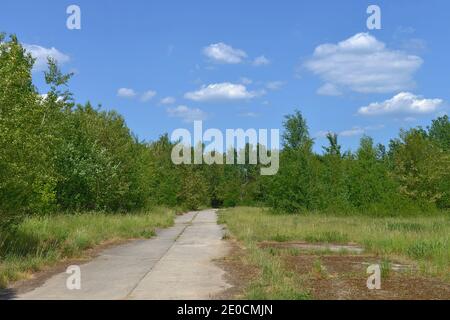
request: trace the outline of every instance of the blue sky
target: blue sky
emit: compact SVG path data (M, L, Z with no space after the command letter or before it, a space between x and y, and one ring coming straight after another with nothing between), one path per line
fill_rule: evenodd
M114 109L122 114L133 131L142 139L154 140L163 132L171 133L176 128L192 128L191 120L204 119L204 128L280 128L284 116L297 108L302 111L316 140L316 151L325 143L323 136L326 131L339 132L344 149L357 147L361 134L369 134L377 142L386 143L398 134L400 128L429 124L431 119L448 112L450 97L450 40L450 1L256 1L170 1L105 1L43 1L3 0L0 15L0 31L15 34L40 61L48 53L60 61L64 71L76 72L70 86L78 103L90 101L94 104L102 104L104 109ZM67 30L66 25L66 7L76 3L81 9L81 30ZM371 3L381 7L382 30L368 30L366 9ZM45 92L41 67L38 63L34 72L35 81L40 91Z

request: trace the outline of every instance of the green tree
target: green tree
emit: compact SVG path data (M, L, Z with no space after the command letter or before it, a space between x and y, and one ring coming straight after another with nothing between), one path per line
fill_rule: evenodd
M437 144L441 148L445 151L450 151L450 124L449 117L446 115L438 118L432 121L432 125L428 129L428 134L431 140Z
M436 204L441 207L450 207L450 199L449 195L450 189L450 170L450 155L442 150L439 146L432 142L426 132L420 128L416 128L406 131L401 131L400 138L391 142L391 154L393 171L401 186L401 193L418 202L427 202L432 204Z
M349 200L352 205L358 208L368 208L372 206L378 206L382 203L385 204L389 201L385 196L389 194L395 193L395 185L389 177L387 168L382 161L379 160L377 156L378 153L372 138L365 136L360 140L360 146L356 153L356 159L348 162L348 176Z
M289 212L295 212L312 208L314 200L313 195L317 189L317 185L315 182L317 178L315 167L316 167L316 159L312 152L313 141L310 137L307 124L300 112L296 110L293 115L287 115L283 124L284 128L283 139L283 149L280 155L280 168L277 175L268 180L269 185L269 189L267 198L270 205L276 209L280 209Z
M53 190L54 182L52 169L48 165L51 161L51 147L53 138L48 129L45 119L47 108L44 100L38 94L32 83L32 77L31 72L34 62L33 58L23 48L15 36L11 36L9 40L5 40L3 33L0 37L0 212L2 222L12 221L12 216L20 216L36 211L47 210L53 206L55 200Z
M341 156L341 147L338 142L338 135L335 133L328 133L326 136L327 139L329 143L329 146L327 147L323 147L325 154L333 156Z
M196 210L208 204L208 193L207 182L202 172L200 167L193 165L184 165L181 173L182 177L182 186L179 195L178 194L180 204L190 210Z
M284 149L298 149L302 148L304 149L311 150L313 143L312 139L310 138L309 131L306 121L299 110L295 110L293 114L285 116L285 119L283 123L284 131L282 135L282 144Z
M317 193L317 198L321 199L319 207L322 209L329 208L340 210L347 210L349 206L348 200L349 194L348 188L346 184L346 179L345 160L341 153L341 146L338 142L338 138L337 134L327 133L327 138L329 145L323 148L325 152L321 158L321 166L319 171L320 179L317 188L319 189Z

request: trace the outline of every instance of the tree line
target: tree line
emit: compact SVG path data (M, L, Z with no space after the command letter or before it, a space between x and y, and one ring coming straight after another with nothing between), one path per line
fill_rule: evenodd
M45 80L49 87L48 94L40 95L32 80L33 58L24 49L16 37L2 34L0 38L0 225L8 225L27 215L50 214L54 212L77 212L99 210L110 212L125 212L155 205L178 206L191 209L208 206L264 205L283 212L300 212L304 210L383 213L418 212L450 208L450 122L447 116L438 117L426 128L419 127L401 131L398 137L391 140L388 146L376 145L370 137L364 136L356 152L343 152L336 134L327 134L328 144L321 155L313 152L314 141L310 136L306 121L298 110L284 120L283 146L280 152L280 171L274 176L260 176L260 166L246 164L224 165L173 165L170 154L176 142L170 140L167 134L152 142L141 141L130 131L121 115L114 111L105 111L88 103L77 105L67 86L72 74L62 74L55 61L49 59ZM246 154L254 146L246 145Z

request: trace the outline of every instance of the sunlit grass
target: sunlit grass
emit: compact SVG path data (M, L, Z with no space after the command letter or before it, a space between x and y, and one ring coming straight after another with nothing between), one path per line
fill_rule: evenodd
M149 238L155 235L155 229L172 226L175 214L174 210L162 208L156 208L147 211L124 214L116 214L96 213L62 214L28 218L21 223L14 234L6 235L0 235L0 287L5 287L11 282L24 278L30 273L40 270L44 267L64 259L82 257L85 250L106 242L138 238Z
M304 289L304 280L294 272L286 269L283 264L279 256L273 254L269 251L260 249L254 244L250 244L247 248L249 254L246 258L248 263L257 266L261 271L260 275L251 282L245 293L245 298L253 300L303 300L310 299L310 295L308 291Z
M450 282L450 216L447 212L435 215L404 217L371 217L362 215L348 216L340 214L335 215L314 213L297 215L287 214L273 214L268 209L258 208L240 207L221 211L220 216L221 222L226 224L233 235L254 251L260 252L264 251L256 246L257 242L266 241L286 242L291 241L304 241L314 243L338 243L342 244L355 243L363 246L366 252L376 255L383 259L394 259L416 264L421 271L427 274L437 276ZM267 282L267 291L272 286L282 286L283 281L287 283L293 279L276 279L271 283ZM281 263L275 270L282 270ZM265 262L260 262L259 267L264 266ZM251 255L264 254L252 252ZM306 294L299 289L300 295ZM290 291L294 286L290 286Z

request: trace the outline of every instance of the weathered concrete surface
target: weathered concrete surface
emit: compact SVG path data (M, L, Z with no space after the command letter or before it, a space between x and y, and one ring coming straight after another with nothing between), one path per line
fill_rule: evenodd
M314 244L303 242L299 242L293 241L283 242L266 241L259 243L259 247L266 247L285 248L290 249L290 248L303 250L308 251L312 251L316 250L319 251L324 250L334 252L347 252L357 254L361 254L364 252L364 248L360 246L352 244L345 245L339 244Z
M226 242L222 240L223 230L217 223L216 211L211 210L199 212L192 212L178 217L173 227L159 231L156 237L148 240L136 241L103 251L99 256L90 262L80 266L81 270L81 290L67 290L66 281L69 275L65 273L58 274L48 280L41 286L27 293L18 296L17 299L62 299L66 300L97 299L115 300L120 299L208 299L229 287L224 278L224 271L215 265L213 260L222 257L227 254L228 248Z

